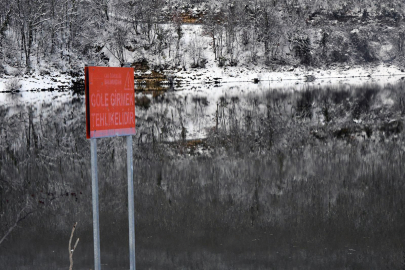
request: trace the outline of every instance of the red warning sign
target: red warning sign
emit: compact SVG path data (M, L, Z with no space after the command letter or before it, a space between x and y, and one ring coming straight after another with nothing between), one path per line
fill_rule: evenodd
M134 68L85 67L85 82L86 104L86 131L88 139L93 138L134 135L135 133L135 103L134 80Z

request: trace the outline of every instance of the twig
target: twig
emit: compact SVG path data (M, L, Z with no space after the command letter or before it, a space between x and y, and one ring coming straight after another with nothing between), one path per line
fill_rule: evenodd
M72 250L71 245L71 244L74 232L77 225L77 221L73 226L71 234L69 241L69 253L70 265L69 270L72 270L73 266L73 254L76 248L79 241L79 239L78 237L73 248Z

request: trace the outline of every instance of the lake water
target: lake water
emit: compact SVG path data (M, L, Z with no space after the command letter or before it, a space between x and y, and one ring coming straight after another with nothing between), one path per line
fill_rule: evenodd
M281 87L268 82L253 84L193 85L164 92L146 91L136 94L137 135L133 138L136 223L136 260L138 269L401 269L405 263L405 188L404 149L405 83L399 77L394 80L356 83L292 84ZM93 253L90 158L90 144L85 135L85 119L84 96L69 90L48 92L0 93L0 238L24 214L33 212L18 225L0 246L0 269L69 269L68 243L73 223L79 222L73 240L81 238L74 254L74 269L93 269ZM126 155L124 138L107 138L98 140L101 246L102 269L129 269L127 210Z

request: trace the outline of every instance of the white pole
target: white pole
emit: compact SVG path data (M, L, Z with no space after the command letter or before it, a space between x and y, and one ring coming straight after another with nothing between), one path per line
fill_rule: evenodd
M100 241L99 218L99 211L98 188L98 184L97 151L97 139L92 137L91 142L91 161L92 183L92 195L93 217L93 230L94 252L94 265L95 270L101 270L100 255Z
M127 146L127 162L128 184L128 208L129 230L129 239L130 261L130 270L136 270L135 255L135 225L134 196L133 173L133 161L132 140L132 136L126 136Z

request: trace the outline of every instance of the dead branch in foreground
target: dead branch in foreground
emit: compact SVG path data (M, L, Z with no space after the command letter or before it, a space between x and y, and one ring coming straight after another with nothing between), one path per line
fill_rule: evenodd
M78 237L73 248L72 250L71 245L71 244L74 232L77 225L77 221L73 226L71 234L69 241L69 253L70 265L69 270L72 270L73 266L73 254L76 248L79 241L79 239Z

